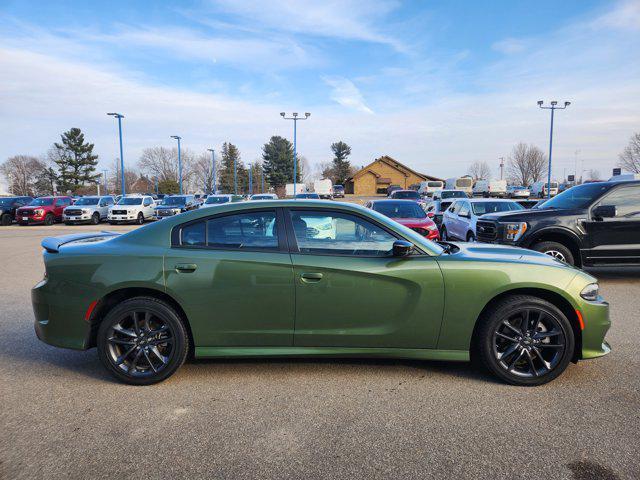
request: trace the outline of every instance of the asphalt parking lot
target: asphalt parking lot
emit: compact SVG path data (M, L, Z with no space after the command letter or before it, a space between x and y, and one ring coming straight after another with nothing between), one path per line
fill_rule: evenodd
M356 478L483 478L640 479L640 269L591 272L600 279L603 295L610 301L613 325L608 337L614 351L606 357L573 365L558 380L538 388L521 388L504 385L464 364L379 360L257 360L199 361L189 363L167 382L151 387L131 387L114 382L99 363L95 350L80 352L57 349L39 342L34 333L29 289L43 276L40 242L44 236L98 230L92 226L0 227L0 479L64 478ZM135 227L103 225L100 229L125 231Z

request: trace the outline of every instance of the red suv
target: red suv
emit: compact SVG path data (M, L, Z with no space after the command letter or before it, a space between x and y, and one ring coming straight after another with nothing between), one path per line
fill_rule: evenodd
M72 204L72 198L67 196L49 196L37 198L27 205L16 210L15 220L21 225L36 224L41 223L45 225L51 225L56 221L60 222L62 219L63 209Z

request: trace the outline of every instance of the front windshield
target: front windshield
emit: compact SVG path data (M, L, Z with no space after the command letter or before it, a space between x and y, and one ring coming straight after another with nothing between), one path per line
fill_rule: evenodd
M373 210L374 210L388 217L393 218L425 218L426 214L422 208L417 204L413 202L378 202L373 204Z
M77 200L74 204L76 206L80 206L97 205L99 201L99 197L82 197Z
M609 186L594 183L575 186L567 190L535 207L537 209L553 208L554 209L582 209L586 208L590 205L601 195L608 190Z
M181 206L186 204L186 197L182 197L178 196L176 197L165 197L162 202L161 205L168 206Z
M428 182L427 185L428 187L437 188L441 188L443 185L443 183L439 181L437 182Z
M440 194L442 199L449 198L467 198L467 196L465 192L459 191L444 191Z
M214 196L209 196L206 200L205 204L220 204L229 202L229 198L228 197Z
M50 198L37 198L32 201L29 205L34 206L49 206L53 205L53 198L48 197Z
M508 201L506 202L489 201L487 202L478 202L472 203L472 209L474 214L478 216L490 213L504 212L507 211L523 210L524 208L517 203Z
M334 185L334 191L343 191L344 189L344 187L340 185Z
M141 205L142 203L142 198L138 197L123 197L118 201L117 205Z
M420 198L419 193L415 191L397 191L393 193L393 197L399 199L416 199Z

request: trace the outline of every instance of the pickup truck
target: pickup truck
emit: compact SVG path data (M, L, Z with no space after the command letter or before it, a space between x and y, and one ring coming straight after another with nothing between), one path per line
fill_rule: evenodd
M640 181L615 181L609 182L592 183L575 186L531 209L483 215L476 224L477 241L504 244L527 248L548 254L562 261L579 267L598 266L640 265Z

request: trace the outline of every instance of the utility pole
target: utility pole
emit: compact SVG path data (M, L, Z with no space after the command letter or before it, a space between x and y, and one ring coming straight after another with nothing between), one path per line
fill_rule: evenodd
M108 194L107 177L107 170L103 168L102 172L104 188L105 195Z
M286 120L292 120L294 124L294 140L293 145L294 149L293 156L294 169L293 173L294 193L294 199L296 194L297 178L297 121L304 120L308 119L311 114L307 112L304 117L299 118L297 112L292 113L292 117L286 117L286 112L281 112L280 115Z
M123 154L122 127L121 121L124 116L123 114L112 112L114 113L107 113L107 115L116 117L118 121L119 137L120 158L121 166L121 192L123 196L126 194L125 187L125 172Z
M539 108L544 109L550 109L551 111L550 133L549 148L549 160L548 171L547 194L547 198L550 199L551 186L550 188L552 165L552 154L553 136L554 114L555 110L558 109L560 110L565 109L569 106L571 102L565 101L563 107L557 107L558 101L551 101L549 106L543 106L544 102L541 100L536 103L538 103Z
M252 195L253 193L253 189L252 191L253 186L252 177L252 167L253 166L249 165L249 195Z
M216 170L215 153L215 149L208 149L212 154L212 185L211 194L215 194L217 193L216 184Z
M174 135L170 137L177 140L178 150L178 158L179 180L179 194L181 195L183 194L182 173L181 151L181 137L176 135Z
M499 157L500 161L500 179L503 180L503 176L504 162L504 157Z

